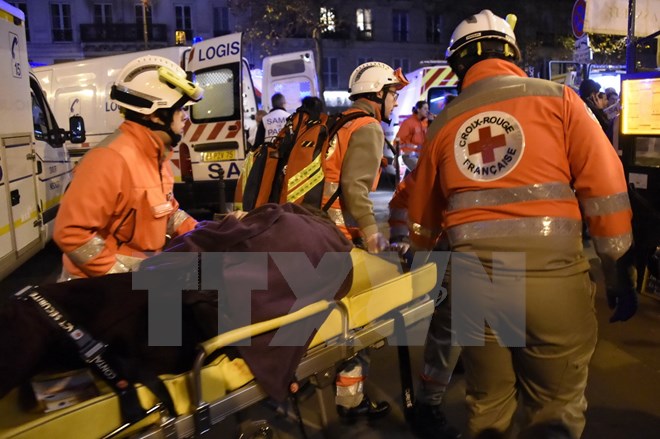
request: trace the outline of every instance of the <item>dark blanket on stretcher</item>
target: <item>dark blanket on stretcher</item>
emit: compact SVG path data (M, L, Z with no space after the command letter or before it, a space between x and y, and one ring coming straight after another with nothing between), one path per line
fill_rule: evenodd
M244 281L247 286L263 267L220 257L208 260L200 255L201 271L196 265L191 266L189 257L180 261L172 257L173 252L254 252L304 252L312 267L317 267L322 258L328 257L335 270L322 276L302 266L296 280L310 287L294 292L286 279L270 255L267 260L267 287L249 292L234 289L221 291L187 290L182 293L183 309L182 347L148 346L148 293L144 290L133 290L133 273L128 273L40 286L39 293L50 300L74 323L87 330L97 339L109 344L109 354L119 359L127 379L139 381L147 374L178 373L191 369L197 343L222 332L249 323L236 317L244 314L245 294L250 294L251 322L254 323L280 316L322 299L330 300L341 298L347 293L352 281L349 252L353 247L333 224L295 205L269 205L254 210L240 221L231 216L219 222L201 222L194 231L172 241L166 251L143 262L141 269L178 275L202 282L208 270L223 280L222 284L239 285ZM75 367L78 360L70 342L41 315L35 304L21 300L12 300L0 310L0 397L41 370L45 365ZM250 346L236 347L259 383L270 396L278 400L286 398L289 384L319 322L318 318L297 323L293 328L297 333L310 334L297 346L270 346L276 331L252 338ZM336 277L349 273L338 288L336 279L328 279L328 275ZM221 266L209 266L211 260Z

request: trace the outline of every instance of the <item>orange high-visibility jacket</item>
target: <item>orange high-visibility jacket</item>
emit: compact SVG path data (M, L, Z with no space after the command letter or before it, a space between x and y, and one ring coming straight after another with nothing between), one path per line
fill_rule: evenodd
M632 243L630 208L622 165L615 151L595 119L578 95L569 88L549 81L526 77L525 73L512 63L497 59L488 59L478 63L467 72L460 96L450 103L431 126L414 177L416 189L407 191L411 241L418 246L431 249L443 225L447 230L452 247L463 241L484 238L507 238L524 246L524 237L581 236L581 216L578 200L589 223L591 235L597 252L616 258L624 253Z
M404 179L397 187L393 196L389 203L389 216L388 221L390 229L390 238L399 237L409 237L408 202L409 195L414 188L416 176L416 167Z
M118 130L85 155L75 169L74 177L62 200L55 222L54 239L63 252L63 264L66 271L75 277L91 277L112 273L129 271L137 261L145 257L145 252L159 252L165 244L167 234L175 236L193 229L197 222L181 210L173 196L173 176L169 159L164 156L165 147L161 139L146 127L126 120Z
M348 239L366 238L378 231L373 209L373 204L367 195L377 187L380 174L380 166L383 153L384 134L374 109L368 101L357 100L347 112L366 111L375 117L361 117L348 122L339 129L336 142L330 144L324 170L325 179L322 206L326 204L341 184L341 195L332 204L327 213Z
M401 123L397 136L400 142L401 148L401 153L405 155L419 153L427 132L428 126L428 119L420 120L415 113Z

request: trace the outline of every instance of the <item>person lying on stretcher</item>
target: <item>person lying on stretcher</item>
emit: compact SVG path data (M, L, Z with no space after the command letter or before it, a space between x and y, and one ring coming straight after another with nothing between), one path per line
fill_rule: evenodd
M172 241L164 252L145 260L138 271L40 286L36 290L72 322L108 345L107 353L117 360L128 381L140 382L143 376L185 372L191 368L197 344L223 331L280 316L320 300L336 300L346 295L351 285L352 275L350 252L353 246L333 224L299 206L268 204L252 211L240 219L231 215L218 222L202 222L192 231ZM4 304L0 313L0 398L44 369L83 367L76 348L32 300L16 299ZM316 329L326 316L320 316L320 321L306 320L296 324L295 333L304 335L298 340L277 340L272 332L253 338L249 346L236 346L236 353L246 361L257 381L270 396L277 400L285 399L297 366ZM172 312L167 307L178 302L183 307L174 309L182 321L169 320L158 328L158 321L151 312Z

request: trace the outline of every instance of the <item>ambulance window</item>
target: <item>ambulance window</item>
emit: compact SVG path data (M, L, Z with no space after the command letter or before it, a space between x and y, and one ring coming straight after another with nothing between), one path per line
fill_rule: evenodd
M285 76L288 75L304 73L305 71L305 62L301 59L295 59L297 60L292 60L275 63L271 66L271 77Z
M34 127L35 137L40 140L44 139L47 135L48 131L48 128L45 115L43 110L39 104L34 94L35 93L31 93L32 109L33 123Z
M197 123L202 122L209 122L213 121L238 119L240 107L239 96L239 86L238 63L234 66L224 66L219 69L209 70L196 73L197 82L204 88L204 98L199 102L191 107L191 116L193 121Z

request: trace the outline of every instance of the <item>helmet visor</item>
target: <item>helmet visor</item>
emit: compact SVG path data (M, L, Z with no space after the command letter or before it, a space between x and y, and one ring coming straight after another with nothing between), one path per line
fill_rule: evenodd
M398 82L398 84L394 84L396 89L399 90L410 84L410 82L407 79L401 68L400 67L395 70L394 71L394 76L395 78Z

